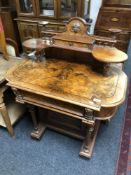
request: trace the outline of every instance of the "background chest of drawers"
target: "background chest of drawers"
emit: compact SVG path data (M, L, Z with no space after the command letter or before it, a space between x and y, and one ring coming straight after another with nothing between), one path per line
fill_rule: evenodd
M131 14L131 9L129 6L129 5L113 4L103 4L103 5L100 10L96 24L95 29L95 34L103 36L113 37L113 38L117 39L117 42L116 47L124 51L127 51L128 45L130 40L131 26L131 22L130 18Z

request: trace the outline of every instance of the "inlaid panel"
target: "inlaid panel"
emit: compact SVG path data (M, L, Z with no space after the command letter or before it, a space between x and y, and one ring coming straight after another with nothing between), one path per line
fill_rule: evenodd
M99 99L103 104L101 105L109 106L113 103L118 101L122 97L118 94L119 89L118 88L122 89L122 85L124 90L125 85L122 84L121 79L126 78L124 74L120 73L115 67L110 70L110 76L106 76L99 73L93 71L88 65L73 63L61 60L55 59L50 59L44 61L40 63L28 61L15 68L11 72L11 74L9 70L9 78L7 75L7 79L17 84L19 84L19 88L25 88L31 91L50 97L64 101L77 104L84 107L90 105L94 106L93 101L94 98Z

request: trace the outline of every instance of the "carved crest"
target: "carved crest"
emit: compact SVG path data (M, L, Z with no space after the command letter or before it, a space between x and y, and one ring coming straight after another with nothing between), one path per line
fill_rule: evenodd
M72 31L75 33L79 33L81 29L80 28L80 24L78 23L74 23L71 28L71 32Z

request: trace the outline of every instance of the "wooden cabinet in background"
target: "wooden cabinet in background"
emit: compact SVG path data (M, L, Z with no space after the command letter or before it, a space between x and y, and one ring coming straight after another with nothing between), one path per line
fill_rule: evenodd
M52 18L57 19L58 12L57 14L58 10L58 6L56 5L58 5L56 0L39 0L36 2L37 16L42 18L43 18L43 17L52 19L54 19Z
M103 0L103 6L107 6L110 7L108 6L119 7L131 7L131 0Z
M36 13L35 0L25 0L27 1L21 0L16 0L16 4L18 16L36 16Z
M15 3L13 2L16 2L11 0L3 1L5 0L0 0L0 15L1 17L4 30L5 33L6 41L9 41L10 43L7 42L7 43L13 45L11 46L15 45L17 47L17 51L19 47L20 50L20 41L18 27L16 21L14 21L14 17L15 18L17 17L17 13L14 7L15 7Z
M22 43L23 41L31 38L38 38L39 37L38 32L38 28L37 23L28 22L24 22L20 21L19 23L18 21L18 26L20 34L21 39Z
M9 5L9 1L7 0L8 1L3 0L0 0L0 7L4 6L8 6Z
M21 0L16 0L16 3L18 16L30 16L46 18L59 19L68 19L75 16L79 16L82 17L84 12L84 7L85 1L83 0L25 0L27 1Z
M15 18L16 16L15 12L10 10L11 9L2 9L0 12L0 14L1 16L4 29L4 30L6 37L10 38L16 41L17 41L15 30L15 25L13 20L14 16Z
M85 9L85 3L88 3L84 0L25 0L16 0L16 5L18 17L16 20L18 24L19 31L21 40L21 42L32 37L37 38L39 37L50 36L54 35L56 33L63 32L65 29L65 25L70 18L78 16L79 17L83 17L86 10Z
M95 33L96 35L107 36L115 38L117 41L116 47L124 51L127 51L128 45L130 40L131 26L131 22L130 18L131 14L131 8L115 7L108 7L102 6L104 7L101 7L98 17L95 28Z

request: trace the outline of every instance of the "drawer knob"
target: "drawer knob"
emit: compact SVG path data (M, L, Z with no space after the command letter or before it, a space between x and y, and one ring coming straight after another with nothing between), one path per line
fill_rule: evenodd
M110 21L117 22L119 21L119 19L115 17L110 19L112 20Z
M73 42L69 42L69 46L73 46Z

